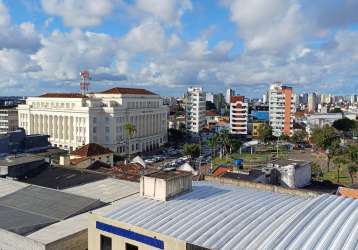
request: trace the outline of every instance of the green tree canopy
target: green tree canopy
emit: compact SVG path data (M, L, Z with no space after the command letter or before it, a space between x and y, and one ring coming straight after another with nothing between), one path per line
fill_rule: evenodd
M183 154L185 155L189 155L194 158L196 158L200 156L200 150L201 152L200 145L198 144L184 144L183 149Z
M354 129L357 128L357 124L356 121L352 120L348 118L344 117L345 118L334 121L332 126L338 130L346 132Z
M260 126L259 125L258 132L258 137L261 141L266 142L273 140L272 129L269 125L265 124L264 124Z
M296 130L293 135L292 134L291 141L294 143L301 143L305 141L307 137L307 132L304 130Z
M329 170L330 161L340 148L340 140L334 128L328 125L327 125L322 128L318 128L314 129L311 138L312 142L319 148L326 151L325 152L326 154L328 159L327 164L327 169Z

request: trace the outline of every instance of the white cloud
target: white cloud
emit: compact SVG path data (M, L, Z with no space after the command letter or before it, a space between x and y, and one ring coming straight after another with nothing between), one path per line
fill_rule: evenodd
M7 7L5 5L2 0L0 0L0 27L5 27L9 25L10 23L10 15L9 15Z
M3 72L10 73L19 74L25 72L36 71L40 70L38 66L32 61L31 60L29 56L17 50L11 49L4 49L0 50L0 72L5 73Z
M42 67L43 71L36 77L44 77L48 79L53 79L72 80L78 78L78 72L83 69L88 69L94 71L98 68L103 67L109 67L112 65L113 61L116 56L115 52L117 47L116 41L111 37L107 35L88 32L76 31L68 33L63 33L55 30L49 37L41 39L43 47L32 57Z
M302 34L304 25L304 20L301 15L301 7L296 0L274 0L270 1L262 0L234 0L232 1L226 1L226 5L229 7L231 15L231 20L237 24L239 30L239 34L243 40L248 50L284 50L293 46L298 42L300 42L303 38Z
M167 41L165 31L159 22L152 20L148 20L130 30L126 36L122 40L123 46L127 48L130 52L134 53L141 52L159 52L165 50L167 47Z
M44 10L47 14L52 15L58 16L62 18L65 25L69 27L80 28L95 26L100 25L103 19L111 13L115 0L103 0L99 1L87 0L79 0L81 1L73 0L42 0L41 3Z
M138 9L147 13L170 25L180 25L180 19L184 12L192 9L192 4L190 0L136 0L136 6Z

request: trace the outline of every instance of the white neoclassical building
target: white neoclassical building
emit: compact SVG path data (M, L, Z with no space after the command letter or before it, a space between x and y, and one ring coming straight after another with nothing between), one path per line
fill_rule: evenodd
M167 142L167 117L168 109L163 104L160 96L145 89L123 88L113 88L102 92L83 95L78 93L48 93L38 97L30 97L26 100L26 104L18 106L19 126L24 128L28 134L46 134L50 135L50 142L55 146L71 151L83 145L90 143L97 143L109 148L117 153L124 154L128 152L133 153L147 151L158 147ZM134 124L136 131L133 138L129 139L125 128L126 124Z

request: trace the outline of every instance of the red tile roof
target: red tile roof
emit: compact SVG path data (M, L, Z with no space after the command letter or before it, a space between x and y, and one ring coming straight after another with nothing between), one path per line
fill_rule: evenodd
M112 151L98 144L94 143L90 143L88 144L83 146L77 149L70 154L83 157L88 157L93 156L107 154L113 153Z
M110 89L99 93L104 94L125 94L142 95L156 95L156 94L145 89L135 88L124 88L117 87Z
M138 182L140 180L140 176L151 173L158 172L159 170L155 168L151 167L143 167L141 164L137 163L128 163L127 165L123 164L119 164L113 167L113 172L115 176L115 177L132 181L136 181Z
M345 197L356 199L358 199L358 189L354 189L342 187L339 187L337 191L337 194Z
M206 116L217 116L217 114L215 112L211 111L207 111L206 114Z
M38 97L51 98L86 98L86 96L79 93L46 93L40 96Z
M230 100L231 103L240 102L244 102L244 96L232 96L231 95Z
M233 168L229 167L220 166L218 167L213 171L212 175L216 177L220 177L222 174L232 171L232 169Z

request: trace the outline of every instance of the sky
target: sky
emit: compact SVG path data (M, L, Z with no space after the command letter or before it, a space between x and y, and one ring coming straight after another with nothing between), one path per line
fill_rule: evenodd
M100 91L116 86L145 88L166 96L181 96L189 86L202 86L206 92L223 92L230 86L238 93L250 97L259 97L264 93L270 83L280 81L293 87L297 93L314 91L343 95L358 94L358 0L134 0L0 0L0 95L37 95L47 92L79 92L79 71L87 69L91 75L90 91Z

